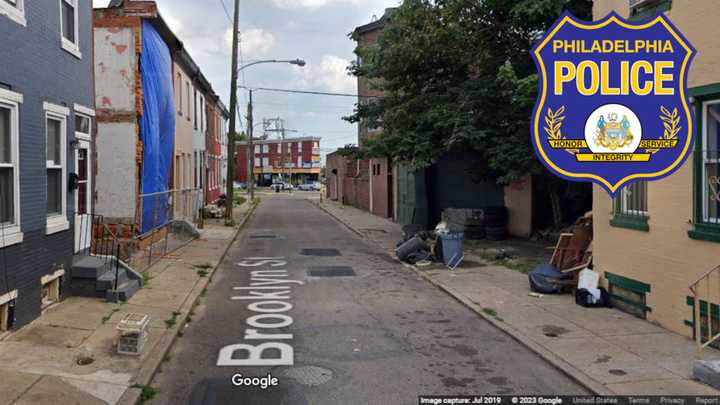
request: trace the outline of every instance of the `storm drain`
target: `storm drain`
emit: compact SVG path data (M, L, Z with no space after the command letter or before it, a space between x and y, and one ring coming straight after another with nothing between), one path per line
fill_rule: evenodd
M352 277L356 275L352 267L346 266L318 266L314 267L310 267L307 273L311 277L327 278L330 277Z
M324 257L339 256L342 254L336 249L313 248L312 248L307 249L301 249L301 255L308 256L320 256Z
M324 384L331 380L333 376L333 372L330 370L325 368L314 366L303 366L299 367L295 367L287 369L283 372L283 375L294 380L303 385L310 386L315 386Z

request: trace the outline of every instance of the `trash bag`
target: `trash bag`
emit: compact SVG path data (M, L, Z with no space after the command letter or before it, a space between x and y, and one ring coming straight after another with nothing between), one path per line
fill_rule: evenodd
M561 272L555 267L549 264L542 264L535 267L528 275L531 291L543 294L557 294L561 292L563 286L552 283L555 280L564 280L572 278L572 276Z
M414 236L409 240L400 245L396 250L396 255L398 259L407 263L408 257L413 254L428 251L428 247L424 240L418 236Z
M596 300L589 290L583 288L577 289L575 296L575 300L576 304L585 307L611 307L610 298L608 292L603 288L599 286L600 294L600 299Z

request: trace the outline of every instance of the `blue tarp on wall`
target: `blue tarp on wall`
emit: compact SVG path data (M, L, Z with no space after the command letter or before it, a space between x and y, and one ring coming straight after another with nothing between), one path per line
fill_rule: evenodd
M141 231L143 234L155 228L163 226L169 222L169 198L167 194L173 154L175 126L175 113L172 70L172 61L169 49L157 31L147 20L143 20L143 49L140 61L140 66L144 95L144 109L140 124L143 145L142 190L143 195Z

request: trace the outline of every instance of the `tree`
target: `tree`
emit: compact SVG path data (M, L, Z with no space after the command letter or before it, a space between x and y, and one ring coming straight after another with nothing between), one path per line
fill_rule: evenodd
M350 66L351 74L369 79L385 96L359 104L354 114L346 119L351 122L363 121L366 125L384 128L380 135L364 141L357 154L362 157L386 157L420 168L431 165L445 152L457 150L474 150L481 154L479 173L502 184L510 183L529 174L536 175L549 186L550 198L559 201L560 188L536 158L530 140L530 117L536 100L538 79L530 53L535 40L565 9L582 19L591 19L592 0L406 0L393 13L376 46L355 49L363 63ZM555 223L560 223L559 204L553 203Z

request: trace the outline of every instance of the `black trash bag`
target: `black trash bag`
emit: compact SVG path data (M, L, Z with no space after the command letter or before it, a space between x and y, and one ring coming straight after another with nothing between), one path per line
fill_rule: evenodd
M585 307L611 307L610 298L608 292L602 287L598 287L601 293L601 297L598 301L593 303L593 298L589 291L585 289L579 289L576 291L575 298L576 304Z
M535 267L532 271L528 273L529 282L531 290L534 292L545 294L556 294L560 293L562 289L562 285L553 284L551 281L571 279L572 275L562 273L555 267L549 264L542 264Z

